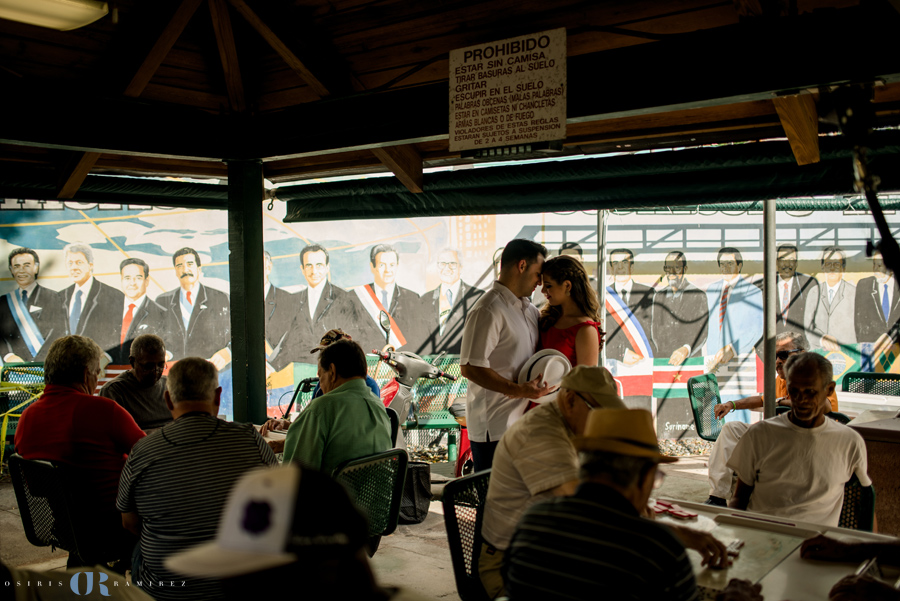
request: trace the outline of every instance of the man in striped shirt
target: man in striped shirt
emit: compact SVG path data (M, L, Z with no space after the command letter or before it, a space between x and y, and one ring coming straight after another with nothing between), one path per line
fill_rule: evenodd
M260 466L277 464L272 451L251 425L230 423L217 419L222 388L218 386L216 367L206 359L191 357L180 360L171 368L164 399L175 420L143 439L134 446L122 472L117 502L125 527L141 537L133 559L132 580L157 599L183 599L222 598L223 592L217 580L185 579L169 571L164 565L165 557L214 538L222 511L232 486L245 472Z
M512 601L603 598L677 601L699 599L699 594L685 546L668 527L642 517L652 491L661 480L657 465L678 460L660 455L650 413L644 410L607 409L590 413L583 435L575 438L575 447L582 452L580 482L574 497L558 497L532 506L523 517L507 551L507 590ZM732 596L728 599L756 598L759 588L745 587L746 596Z

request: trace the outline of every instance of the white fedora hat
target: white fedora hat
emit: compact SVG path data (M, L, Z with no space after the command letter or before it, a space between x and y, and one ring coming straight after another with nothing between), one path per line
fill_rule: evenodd
M518 375L518 383L523 384L534 379L542 374L542 382L550 385L551 389L558 388L563 378L572 368L571 364L566 356L560 351L553 349L544 349L536 353L525 362ZM545 403L555 398L555 393L534 400L538 403Z

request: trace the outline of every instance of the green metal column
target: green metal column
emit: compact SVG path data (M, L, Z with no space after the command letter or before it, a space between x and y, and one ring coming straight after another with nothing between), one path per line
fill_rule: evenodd
M228 171L229 257L231 317L234 421L260 423L266 419L265 356L265 321L264 316L262 206L265 194L261 159L227 161Z

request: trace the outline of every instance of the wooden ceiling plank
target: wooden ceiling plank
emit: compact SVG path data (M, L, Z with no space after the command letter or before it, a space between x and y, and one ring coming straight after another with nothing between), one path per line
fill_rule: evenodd
M240 70L237 51L228 7L223 0L209 0L209 7L225 80L229 101L233 111L240 113L246 111L246 104L244 90Z
M803 165L819 162L820 158L818 139L818 118L815 100L811 94L796 95L776 97L773 101L778 115L798 164Z
M395 174L399 181L413 193L423 193L423 169L421 156L414 145L401 145L399 146L390 146L371 149L372 153Z
M139 97L154 74L198 8L202 0L183 0L170 21L164 29L150 51L126 88L124 93L126 97Z
M327 88L307 67L304 63L243 0L228 0L243 17L263 38L320 98L329 96L330 92Z
M91 152L84 153L72 153L71 157L63 167L60 172L60 176L58 180L56 197L59 199L72 199L99 158L101 153Z

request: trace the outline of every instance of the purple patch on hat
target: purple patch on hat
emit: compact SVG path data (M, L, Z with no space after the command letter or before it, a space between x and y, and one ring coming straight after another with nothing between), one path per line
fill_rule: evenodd
M269 503L251 501L245 508L244 518L242 522L243 529L251 533L258 534L266 531L271 525L271 517L272 509Z

